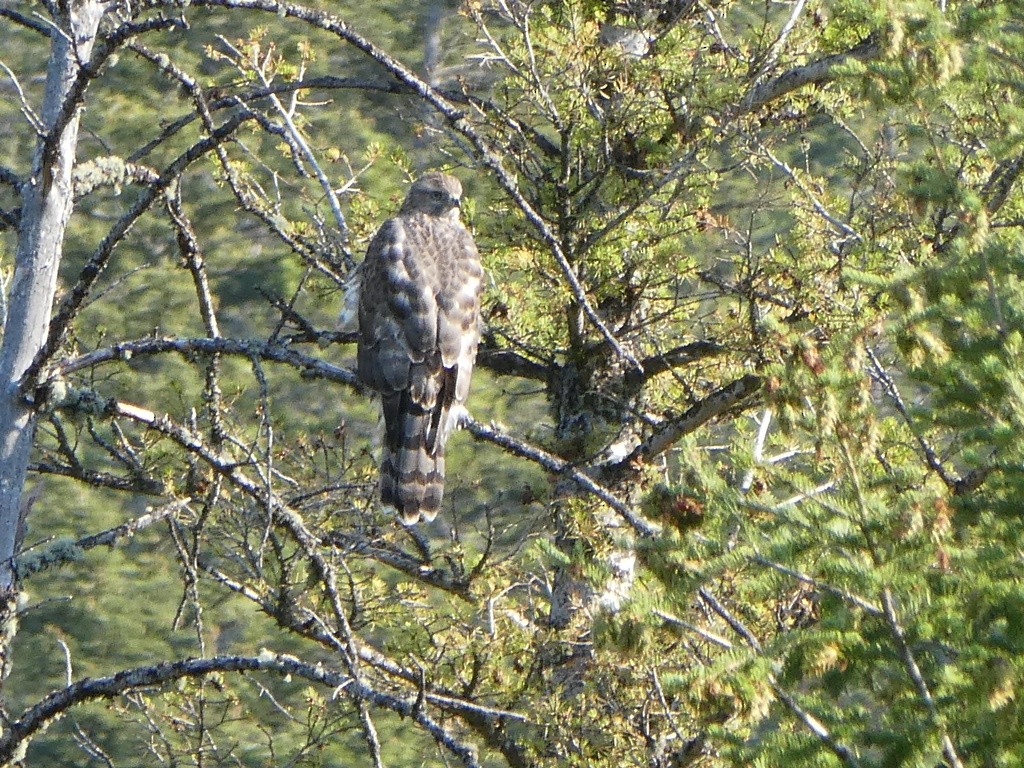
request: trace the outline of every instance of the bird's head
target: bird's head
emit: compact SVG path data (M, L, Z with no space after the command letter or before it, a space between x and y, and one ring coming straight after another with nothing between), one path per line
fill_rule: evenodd
M411 187L402 207L402 213L423 213L433 216L457 218L462 194L461 184L455 177L438 172L430 172L417 179Z

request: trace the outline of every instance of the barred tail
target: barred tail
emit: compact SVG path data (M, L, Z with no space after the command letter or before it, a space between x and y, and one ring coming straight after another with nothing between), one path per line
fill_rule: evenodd
M380 470L381 501L384 505L394 507L405 525L413 525L420 520L433 521L440 509L445 478L444 441L437 438L437 415L423 412L404 398L406 408L388 414L385 408L386 434ZM389 415L399 423L387 424Z

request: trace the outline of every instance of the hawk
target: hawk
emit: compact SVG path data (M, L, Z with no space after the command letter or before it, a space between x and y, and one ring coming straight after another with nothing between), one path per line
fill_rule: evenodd
M405 525L433 520L441 505L445 473L444 449L448 435L464 410L479 339L479 309L483 272L474 240L458 218L462 188L457 178L433 171L415 181L397 215L384 223L370 242L362 268L358 310L358 377L380 396L384 427L383 452L380 469L381 503L396 509Z

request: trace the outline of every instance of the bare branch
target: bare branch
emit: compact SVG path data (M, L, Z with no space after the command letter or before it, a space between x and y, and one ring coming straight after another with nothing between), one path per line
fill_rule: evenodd
M765 73L775 66L781 54L790 35L794 29L806 4L806 0L796 0L791 10L790 15L786 22L764 56L764 60L760 68L760 73Z
M843 239L836 244L836 248L852 240L857 241L863 241L862 236L853 229L850 225L833 215L810 189L802 181L792 167L780 159L765 146L761 144L760 149L773 165L787 175L808 200L818 215L843 235Z
M47 364L62 344L70 328L71 322L78 313L99 276L105 268L114 249L126 236L136 222L170 186L177 180L187 167L231 137L248 116L235 116L220 126L213 133L197 142L175 159L151 185L144 187L139 198L129 210L125 212L105 236L84 267L71 291L66 295L50 325L46 341L26 373L22 384L29 390L35 387L35 378L43 366Z
M870 602L849 592L820 581L804 573L767 559L760 555L752 557L752 562L771 568L785 575L789 576L818 590L827 592L854 606L863 610L870 615L876 617L882 616L882 609Z
M131 475L123 476L102 472L98 472L79 466L51 461L42 461L29 464L29 470L36 473L62 476L78 480L89 485L148 495L160 495L165 490L162 482L150 477Z
M896 643L904 668L914 685L922 702L925 706L934 725L940 731L944 757L954 768L963 768L963 764L939 714L937 706L907 641L905 632L898 618L891 590L887 587L881 592L885 619Z
M1002 161L994 168L981 190L982 198L986 200L986 208L990 215L998 213L1008 199L1012 189L1024 171L1024 155L1017 155L1016 157Z
M66 373L95 364L102 360L126 359L135 354L174 351L204 351L211 354L225 352L253 357L265 357L314 371L316 375L359 387L353 372L271 345L227 339L176 339L170 338L129 342L85 355L60 367L60 373ZM466 415L463 425L474 437L494 443L511 453L534 461L549 471L570 478L582 488L600 498L628 522L639 535L646 537L656 535L658 528L638 515L628 506L591 478L567 462L545 451L517 440L493 427L487 427ZM140 422L167 435L183 446L201 455L210 465L239 482L236 462L205 447L197 436L180 427L173 425L167 417L159 417L151 412L111 400L102 402L99 407L111 415L121 415ZM256 500L264 498L253 481L246 480L241 485Z
M411 701L379 691L351 677L330 670L321 663L309 664L294 657L267 652L257 657L235 656L218 656L210 658L193 658L124 670L107 677L85 678L50 694L7 725L0 737L0 762L9 762L22 743L63 713L78 705L91 701L112 698L142 688L168 684L177 680L200 677L215 673L261 671L294 676L329 687L356 701L362 701L411 718L468 768L478 768L475 749L461 741Z
M378 546L336 529L326 536L326 540L340 547L356 551L428 585L450 593L469 603L473 603L473 596L471 592L471 584L468 580L455 577L452 573L422 562L399 550Z
M763 652L763 648L760 642L741 620L734 615L706 587L698 588L698 593L702 600L738 634L739 634L750 647L759 654Z
M671 625L693 632L713 644L725 649L732 649L734 646L729 640L717 634L686 621L676 616L661 610L656 609L652 613L659 618Z
M220 337L216 338L193 338L155 337L122 342L62 361L55 368L56 375L66 375L111 361L127 361L135 357L171 353L187 355L200 354L225 354L266 360L285 364L300 370L303 377L320 378L341 383L361 391L361 387L353 371L298 352L287 346L270 344L265 342Z
M494 426L486 426L467 415L463 421L463 426L478 439L493 443L510 453L533 461L556 475L562 475L574 481L580 488L594 495L603 501L616 512L642 537L650 537L656 535L660 528L641 517L629 506L623 502L589 476L571 464L541 449L518 440Z
M546 381L550 371L550 363L541 363L530 359L510 349L498 346L498 341L492 333L485 332L481 340L476 362L477 366L486 368L496 373L541 381Z
M558 238L541 215L534 209L519 190L517 180L505 167L501 156L467 118L462 108L454 104L392 56L352 30L347 23L339 19L302 6L271 0L194 0L192 6L246 8L295 18L336 35L364 53L382 66L392 75L412 89L413 93L428 103L448 122L450 126L473 144L481 161L494 175L511 200L516 204L550 250L577 303L589 320L619 356L634 366L639 366L638 361L622 347L592 306L581 283ZM162 2L152 2L160 7Z
M315 176L329 204L340 238L343 243L348 241L348 227L337 196L331 183L301 131L293 119L292 112L284 107L275 93L268 93L268 97L276 112L282 121L291 141L306 162L312 167ZM252 71L258 76L264 89L270 89L271 83L260 67L251 67ZM218 36L222 43L230 48L236 55L240 55L223 36ZM299 74L300 79L304 73Z
M824 744L849 768L859 768L860 764L852 750L836 740L824 724L818 719L802 708L794 697L775 682L773 677L772 687L775 694L778 698L808 730Z
M21 111L26 120L33 129L35 133L41 136L45 133L45 127L42 120L33 109L26 98L20 82L14 72L0 59L0 67L10 79L18 96Z
M637 384L641 383L637 378L647 381L655 376L696 361L719 355L725 352L726 348L719 344L711 341L698 341L677 346L665 352L647 357L641 360L642 376L632 370L626 373L627 382L631 384Z
M125 538L131 538L139 531L166 518L175 516L188 506L191 502L190 498L174 500L157 508L150 508L142 515L105 531L83 537L76 541L76 545L85 550L98 546L111 546Z
M38 20L24 15L8 7L0 6L0 17L6 18L26 28L36 32L45 37L50 37L51 31L50 26L45 24Z
M340 638L329 632L324 635L332 647L342 655L351 676L347 681L339 680L337 685L343 687L346 694L412 717L438 741L467 765L476 765L474 750L461 743L423 712L422 707L375 691L363 682L357 667L359 656L358 647L339 599L335 584L334 569L322 554L322 543L306 526L298 512L288 506L265 485L248 477L240 464L231 457L205 444L199 435L173 422L169 418L126 403L107 401L104 407L107 413L132 420L158 432L201 459L239 490L268 509L275 523L289 531L314 566L332 608L333 617L341 634ZM4 742L0 739L0 759L3 755Z
M330 76L317 76L289 82L275 83L267 87L253 88L228 96L208 100L208 107L211 112L238 107L239 103L247 103L261 100L275 94L285 94L314 89L329 90L361 90L384 93L399 94L409 94L412 90L401 82ZM157 136L133 152L128 159L134 161L138 161L166 142L186 127L201 118L196 112L190 112L166 124ZM445 91L444 96L456 102L459 98L459 93ZM128 49L140 54L142 49L130 45Z
M870 36L845 52L824 57L810 63L793 68L762 84L755 86L741 102L742 112L752 112L777 99L793 91L808 85L826 82L835 78L837 70L850 61L868 61L879 58L882 53L882 48L875 36Z
M209 565L200 563L200 567L215 580L222 585L256 604L260 610L284 628L315 641L328 648L334 648L332 639L326 635L322 625L307 608L296 606L297 610L293 615L283 615L265 596ZM501 719L528 722L529 718L521 713L492 707L455 695L452 691L431 686L424 693L425 700L439 707L466 717L472 716L480 718ZM418 672L397 663L366 643L356 639L357 654L360 661L406 683L417 685L420 679Z
M79 559L82 553L97 546L112 546L124 539L130 539L139 531L165 519L175 516L188 506L191 500L186 498L165 504L155 509L150 506L145 514L102 532L82 537L74 541L60 541L54 542L39 550L28 550L19 554L15 565L20 579L51 568L59 567Z
M131 22L125 23L104 34L92 50L88 61L79 60L81 53L76 42L70 41L73 49L76 67L73 78L64 94L58 109L54 113L44 114L43 119L46 129L41 148L44 167L48 167L58 151L60 138L65 128L79 113L88 87L99 74L106 61L117 52L124 42L136 35L149 31L170 29L182 26L185 21L178 16L171 17L159 16L137 24ZM55 27L53 32L60 32L60 27Z
M769 682L774 694L804 726L808 728L819 740L849 768L859 768L859 762L851 749L836 740L824 724L800 706L795 697L783 688L778 682L774 674L769 674ZM708 590L703 587L697 591L703 601L737 633L742 637L757 654L763 653L762 645L741 620L737 617Z
M872 348L865 346L865 350L871 363L871 369L872 377L881 384L886 394L917 442L928 465L938 476L948 488L955 489L958 480L947 472L935 451L925 437L918 434L914 427L913 419L894 381L885 369Z
M713 419L745 405L760 391L762 380L759 376L749 374L720 388L695 404L679 417L670 420L656 429L652 435L635 449L624 459L606 468L605 472L613 475L636 463L646 463L670 448L682 438Z

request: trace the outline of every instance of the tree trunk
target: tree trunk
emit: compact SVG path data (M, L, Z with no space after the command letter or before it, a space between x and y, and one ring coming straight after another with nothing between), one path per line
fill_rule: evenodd
M97 0L74 0L58 6L66 9L67 17L53 19L60 30L53 31L43 104L40 113L43 131L34 153L31 175L23 184L14 276L8 300L8 320L0 347L0 551L0 687L11 669L10 648L16 629L17 580L14 567L23 521L23 488L33 440L35 412L20 390L21 378L44 343L48 332L65 230L72 208L72 174L79 127L79 109L69 112L65 105L82 65L88 61L103 10Z

